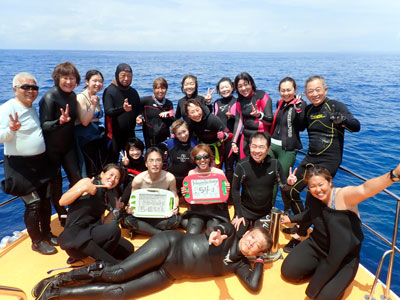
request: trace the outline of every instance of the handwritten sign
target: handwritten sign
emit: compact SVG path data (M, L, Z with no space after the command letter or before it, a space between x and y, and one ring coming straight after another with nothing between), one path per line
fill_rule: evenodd
M158 218L168 217L172 216L172 213L175 199L174 195L171 191L160 189L150 188L152 189L142 189L136 190L131 194L130 199L130 206L134 212L132 214L137 217Z
M204 174L193 174L186 177L183 181L183 185L186 190L184 197L185 201L191 204L202 204L223 203L228 199L229 195L227 191L226 186L227 180L225 176L221 174L209 173Z

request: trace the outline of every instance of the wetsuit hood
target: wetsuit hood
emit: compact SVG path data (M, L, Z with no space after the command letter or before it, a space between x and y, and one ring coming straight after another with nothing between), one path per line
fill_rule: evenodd
M117 85L117 87L123 90L125 90L129 88L129 86L123 86L119 80L119 74L124 71L132 73L132 69L131 68L128 64L124 63L122 63L118 65L115 72L115 81Z

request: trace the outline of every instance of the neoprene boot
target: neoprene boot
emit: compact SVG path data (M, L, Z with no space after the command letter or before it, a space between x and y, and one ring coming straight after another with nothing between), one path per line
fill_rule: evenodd
M58 295L59 299L92 299L123 300L127 298L123 289L120 285L103 283L90 283L92 284L87 284L80 286L63 287L59 289Z
M62 287L67 285L78 284L83 282L87 283L93 281L97 278L101 277L101 274L104 267L104 263L100 262L96 262L88 266L76 269L69 272L62 273L46 278L42 280L33 288L32 293L33 297L38 297L51 285L53 289L56 288Z

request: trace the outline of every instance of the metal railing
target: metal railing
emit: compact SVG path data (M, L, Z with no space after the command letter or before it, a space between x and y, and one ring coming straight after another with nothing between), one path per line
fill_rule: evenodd
M3 286L0 285L0 295L5 296L12 296L18 299L22 300L26 300L27 298L25 292L18 288L13 287Z
M394 225L392 241L390 241L381 234L377 232L367 225L362 222L362 226L380 239L392 249L387 250L382 256L376 273L375 278L370 294L364 297L369 300L375 299L372 296L374 292L376 286L379 279L380 273L382 269L383 263L386 256L390 254L390 256L386 281L385 293L383 296L385 300L390 299L390 289L392 277L394 261L395 253L396 252L400 253L400 249L396 245L399 221L400 209L400 197L394 194L386 189L384 189L381 193L383 192L397 201L397 205ZM359 179L365 182L367 179L348 169L344 167L340 166L339 169L350 175ZM1 203L0 204L0 208L10 203L19 198L20 197L14 197ZM306 155L306 153L302 151L297 152ZM0 165L3 164L3 160L1 160ZM63 179L67 177L64 175Z

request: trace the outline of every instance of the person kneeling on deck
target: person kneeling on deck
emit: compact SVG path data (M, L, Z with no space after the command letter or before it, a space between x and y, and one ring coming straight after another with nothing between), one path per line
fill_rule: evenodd
M160 290L169 286L177 279L190 278L204 278L225 275L235 273L246 287L253 292L259 291L262 285L263 269L263 257L257 257L253 268L245 256L258 256L271 250L272 240L270 235L264 227L256 227L246 232L240 240L237 236L235 228L230 223L224 223L207 230L204 234L186 234L182 232L172 230L159 233L149 240L133 254L123 261L114 265L106 265L100 262L65 273L58 274L40 281L33 289L32 294L39 299L67 298L92 299L124 299L134 297L141 297ZM69 286L73 283L77 286Z
M3 192L9 194L21 197L25 204L24 221L29 235L32 241L32 249L42 254L55 254L58 250L53 246L58 244L57 239L50 231L51 205L51 196L49 190L49 182L56 174L57 169L51 166L45 152L45 144L39 119L35 109L32 105L38 94L39 87L34 76L28 73L18 73L13 80L13 89L16 97L0 106L0 143L4 143L4 163L5 179L1 183Z
M276 182L283 189L290 189L297 179L295 175L296 169L292 172L291 167L287 179L284 176L280 162L276 159L272 159L268 154L271 148L271 137L269 133L263 132L257 132L252 134L249 140L250 151L250 155L238 162L235 168L232 185L231 192L235 210L235 216L232 222L238 232L240 238L249 227L251 222L256 226L260 225L260 219L269 214L274 205L273 200L273 189Z
M175 195L175 200L172 217L166 218L143 218L135 217L130 214L124 217L122 224L122 226L131 229L138 234L153 235L165 230L174 229L178 227L180 222L179 209L179 199L176 188L176 181L174 175L169 172L162 170L163 162L163 153L158 147L151 147L147 149L144 159L147 171L142 172L135 177L132 182L132 192L139 189L150 188L157 188L171 191ZM128 208L128 213L130 212L130 208ZM125 202L127 199L123 199Z
M361 244L364 238L357 204L367 199L374 196L395 182L400 181L400 163L395 169L378 177L372 178L357 186L348 186L341 188L333 186L332 176L328 169L318 165L308 169L304 181L309 189L307 197L308 208L302 213L291 216L283 216L282 223L305 221L313 224L313 230L309 237L293 249L282 263L281 272L284 279L293 282L299 282L311 278L306 290L306 294L310 299L329 300L341 299L346 289L350 285L357 273L360 257Z

